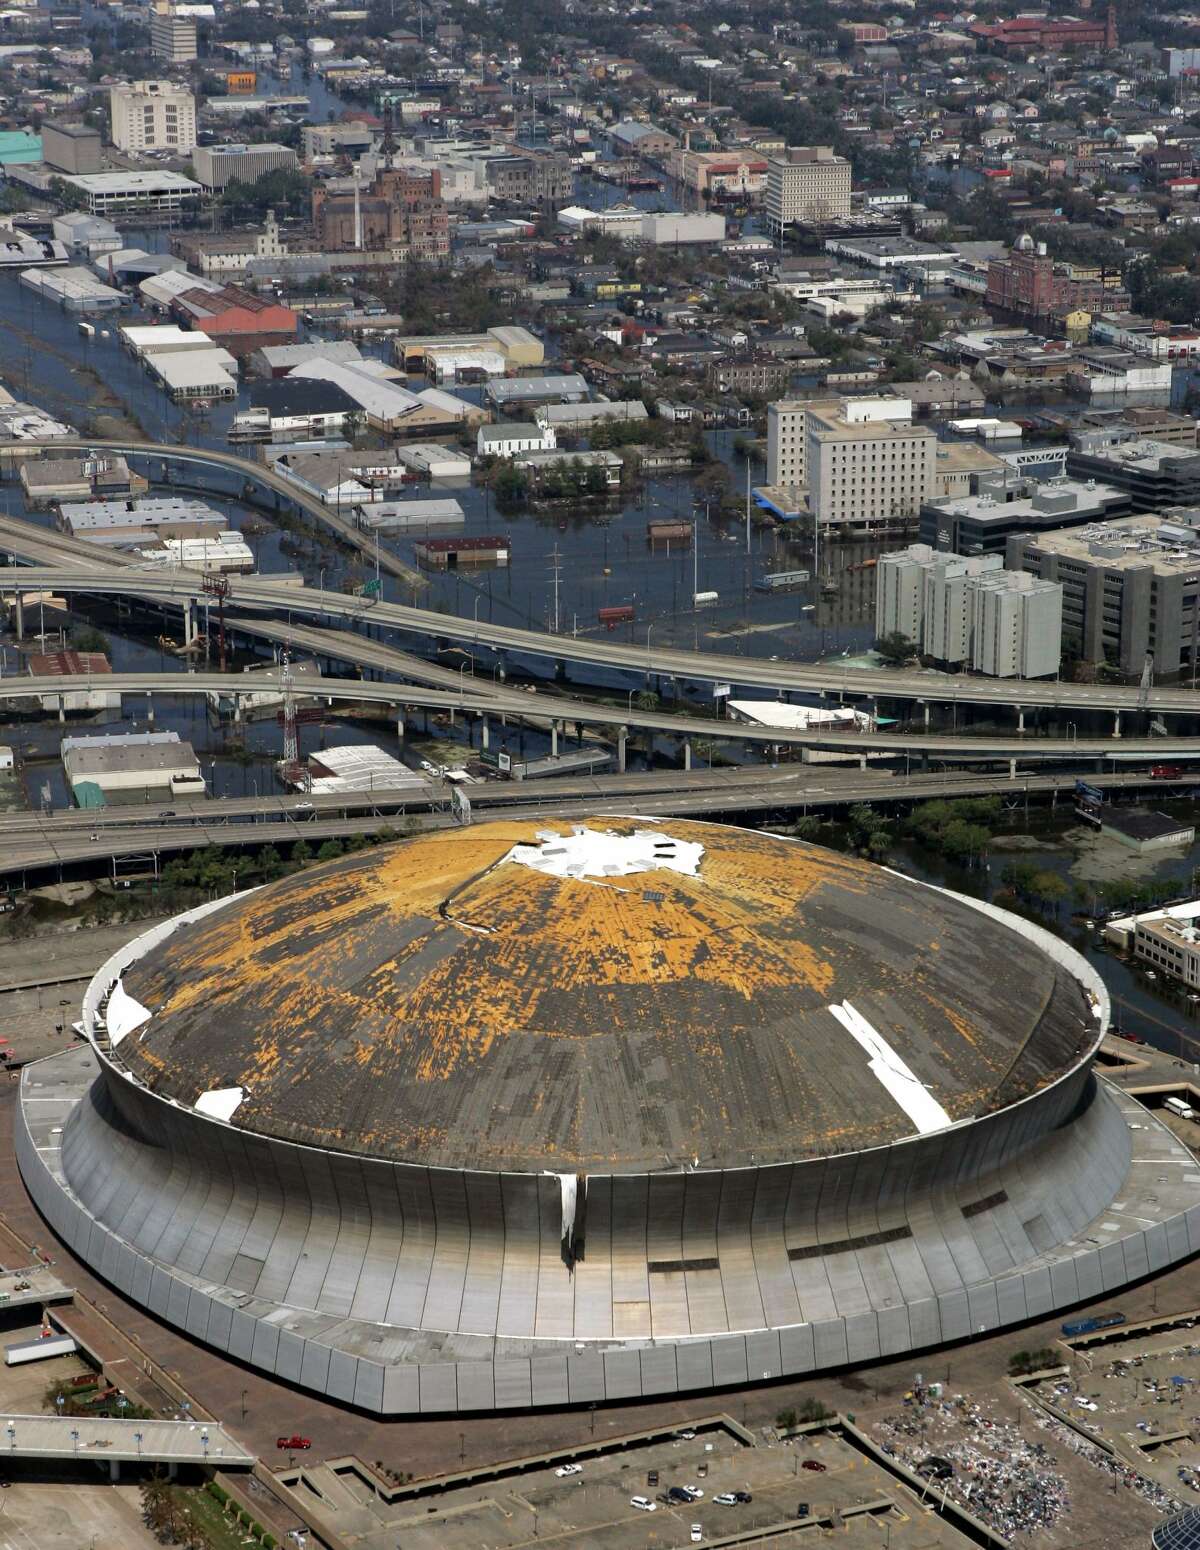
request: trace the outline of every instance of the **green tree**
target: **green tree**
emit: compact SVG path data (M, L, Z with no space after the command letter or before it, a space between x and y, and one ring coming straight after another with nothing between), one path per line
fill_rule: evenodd
M292 847L291 854L291 861L297 866L306 866L312 859L312 849L304 839L298 839Z
M878 637L875 642L875 649L886 665L900 667L912 660L917 654L917 645L907 635L899 631L893 631Z
M329 838L322 843L317 851L316 858L319 862L331 861L342 856L344 852L344 847L341 840L337 838Z

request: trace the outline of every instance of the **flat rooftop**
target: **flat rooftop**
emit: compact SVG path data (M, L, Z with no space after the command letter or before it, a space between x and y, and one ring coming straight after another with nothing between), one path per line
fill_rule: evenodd
M1067 529L1059 529L1036 534L1038 550L1114 571L1152 568L1157 575L1170 576L1195 572L1200 565L1200 531L1152 514L1143 514Z
M1108 446L1099 446L1077 454L1142 471L1157 472L1165 462L1182 462L1200 458L1200 450L1176 443L1160 441L1152 438L1135 438Z

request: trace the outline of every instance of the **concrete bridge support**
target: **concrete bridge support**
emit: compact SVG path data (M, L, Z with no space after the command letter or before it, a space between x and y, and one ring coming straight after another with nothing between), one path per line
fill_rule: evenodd
M551 756L557 759L559 751L559 723L556 719L551 721Z
M622 727L618 729L617 744L617 751L618 773L626 773L627 763L627 748L628 728Z
M1112 735L1115 740L1121 738L1121 712L1118 710L1114 712L1114 722Z
M690 771L692 767L692 745L690 739L685 739L683 744L684 766L685 771Z
M489 720L486 712L481 715L480 721L481 729L481 741L480 743L481 751L487 751L489 748Z
M16 595L15 606L15 619L16 637L19 641L24 639L24 604L22 592L18 591Z

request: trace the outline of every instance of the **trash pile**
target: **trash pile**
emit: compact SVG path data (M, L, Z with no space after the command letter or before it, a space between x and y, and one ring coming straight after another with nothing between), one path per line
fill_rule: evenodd
M1130 1490L1161 1511L1177 1511L1184 1504L1171 1496L1163 1486L1135 1470L1122 1460L1109 1454L1064 1424L1047 1415L1040 1415L1034 1412L1033 1419L1039 1427L1050 1434L1056 1441L1082 1457L1099 1471L1111 1477L1114 1489L1120 1486Z
M1066 1479L1054 1469L1052 1457L1043 1442L1027 1439L1013 1422L995 1419L961 1393L945 1398L937 1384L923 1389L919 1383L905 1399L905 1411L886 1417L874 1426L884 1451L930 1479L929 1493L936 1499L944 1494L1005 1538L1046 1530L1071 1508Z

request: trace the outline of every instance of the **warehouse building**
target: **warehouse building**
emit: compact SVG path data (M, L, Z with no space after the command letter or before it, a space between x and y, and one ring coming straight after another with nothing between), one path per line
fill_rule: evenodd
M206 788L194 750L174 732L143 732L73 736L62 739L61 757L68 784L78 806L91 807L141 801L154 794L161 797L206 795Z
M348 856L155 925L112 955L85 990L80 1022L94 1058L64 1051L27 1073L14 1126L22 1178L52 1229L106 1281L192 1338L291 1384L375 1414L453 1414L639 1400L845 1368L1055 1316L1200 1251L1190 1154L1163 1124L1091 1069L1109 1020L1109 996L1097 971L1060 938L1004 910L800 841L684 820L477 823Z

